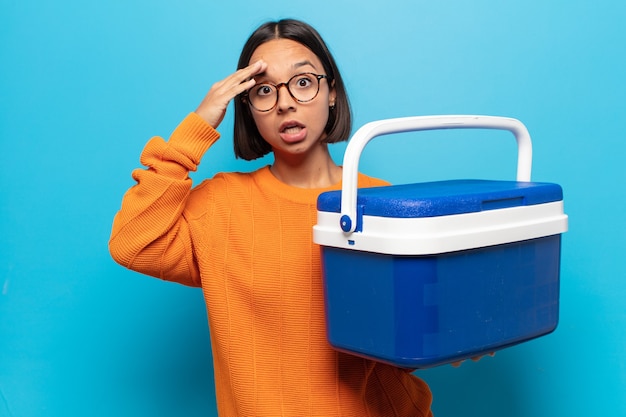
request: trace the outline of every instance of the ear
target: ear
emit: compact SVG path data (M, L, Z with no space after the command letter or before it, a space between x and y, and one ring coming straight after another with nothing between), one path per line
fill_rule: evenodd
M330 85L329 98L329 107L334 107L336 103L336 97L337 95L335 87L335 82L334 79Z

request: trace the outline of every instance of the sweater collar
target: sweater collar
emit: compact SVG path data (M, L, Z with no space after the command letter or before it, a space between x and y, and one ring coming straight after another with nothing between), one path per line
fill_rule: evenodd
M282 198L296 202L310 204L316 204L318 195L323 192L341 189L342 182L341 181L329 187L323 188L300 188L286 184L276 178L272 173L269 165L259 169L254 173L255 181L257 181L261 187L280 196Z

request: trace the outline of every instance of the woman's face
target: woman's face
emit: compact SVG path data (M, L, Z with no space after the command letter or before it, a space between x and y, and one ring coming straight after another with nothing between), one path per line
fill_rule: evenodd
M277 157L307 153L321 145L321 140L327 135L324 131L329 115L329 107L335 104L336 91L329 84L328 79L322 78L319 82L319 92L313 100L306 102L299 102L293 98L285 86L279 86L278 91L278 100L275 107L269 111L261 112L253 108L251 110L256 125L261 135L271 146ZM266 70L254 77L257 84L266 83L276 85L288 82L293 76L303 73L312 73L320 75L326 75L320 60L313 52L298 42L286 39L274 39L259 46L254 52L250 60L250 64L262 60L267 64Z

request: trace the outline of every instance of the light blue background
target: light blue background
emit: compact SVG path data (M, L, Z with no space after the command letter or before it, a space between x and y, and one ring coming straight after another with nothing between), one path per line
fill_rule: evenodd
M147 278L121 268L110 259L107 248L111 222L125 190L133 184L130 171L139 166L139 153L151 135L168 135L189 111L193 111L212 83L233 72L243 42L257 25L271 18L294 17L310 21L328 41L347 82L355 114L355 128L374 119L425 114L489 114L519 118L529 128L534 144L533 179L562 184L571 227L563 239L561 321L554 334L499 352L494 358L417 372L431 384L437 416L626 416L626 362L625 171L626 69L626 2L620 0L430 1L247 1L153 0L69 1L0 0L0 417L59 416L211 416L215 414L211 358L201 291ZM365 150L361 170L397 182L477 177L514 179L515 147L511 135L489 132L389 136L377 139ZM269 160L248 163L234 160L231 149L231 114L222 125L223 139L208 153L196 177L207 177L220 170L251 170ZM340 159L344 146L336 146L332 152Z

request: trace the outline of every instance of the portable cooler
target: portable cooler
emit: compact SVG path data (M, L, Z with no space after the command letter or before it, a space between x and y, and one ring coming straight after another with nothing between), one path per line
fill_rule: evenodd
M328 335L329 343L338 350L407 368L425 368L488 353L550 333L556 328L558 319L561 234L567 230L567 216L563 213L562 190L558 184L530 182L532 151L530 136L522 123L515 119L487 116L431 116L382 120L364 125L351 139L344 156L342 190L323 193L318 198L318 220L314 228L314 242L321 245ZM376 136L399 132L459 128L501 129L513 132L518 144L517 181L454 180L362 189L357 189L358 160L365 145Z

